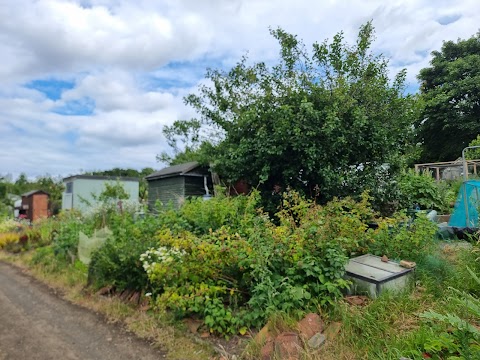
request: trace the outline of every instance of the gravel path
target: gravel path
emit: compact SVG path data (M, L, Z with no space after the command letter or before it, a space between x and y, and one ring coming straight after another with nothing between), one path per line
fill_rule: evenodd
M150 346L145 342L128 333L118 326L107 323L96 314L59 298L51 289L25 274L19 269L0 262L0 360L15 360L86 359L93 360L100 359L104 360L113 359L117 360L132 359L164 359L164 354Z

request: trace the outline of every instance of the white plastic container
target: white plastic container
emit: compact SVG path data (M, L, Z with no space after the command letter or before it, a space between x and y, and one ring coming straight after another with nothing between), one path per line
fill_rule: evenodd
M401 291L406 289L413 277L414 269L407 269L402 267L393 261L383 262L380 257L369 254L350 259L346 267L346 271L345 278L353 282L348 293L352 294L367 295L375 299L381 292L386 290L393 291Z

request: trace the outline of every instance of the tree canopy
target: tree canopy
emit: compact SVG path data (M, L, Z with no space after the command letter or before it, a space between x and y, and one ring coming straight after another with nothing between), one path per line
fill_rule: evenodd
M444 42L441 51L432 52L431 66L421 70L418 79L422 82L420 89L425 105L424 113L418 125L418 138L423 143L424 149L422 157L422 161L448 161L453 160L461 156L462 149L480 134L480 32L466 40L450 41Z
M357 194L366 188L378 189L378 172L393 173L400 155L406 152L412 142L412 125L417 115L416 104L413 97L404 95L405 71L401 71L394 79L389 79L386 58L372 54L370 48L375 35L371 22L360 28L356 43L352 46L345 43L343 33L337 33L331 42L314 43L310 51L297 37L279 29L272 29L271 34L280 44L280 55L277 63L271 66L263 62L249 64L246 55L229 71L208 69L206 77L211 85L200 86L199 94L191 94L184 100L198 111L202 125L211 132L210 141L216 145L211 154L215 170L225 179L232 181L241 179L270 193L274 189L291 187L313 196L319 194L322 201L337 196Z

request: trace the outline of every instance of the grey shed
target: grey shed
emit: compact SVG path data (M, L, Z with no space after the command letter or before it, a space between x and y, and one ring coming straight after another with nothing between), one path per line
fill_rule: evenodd
M165 168L149 175L145 178L148 183L148 203L151 210L155 205L158 200L164 205L171 203L177 208L183 203L186 198L206 195L205 180L206 180L210 195L212 191L212 183L211 174L208 167L200 165L198 162L190 162Z

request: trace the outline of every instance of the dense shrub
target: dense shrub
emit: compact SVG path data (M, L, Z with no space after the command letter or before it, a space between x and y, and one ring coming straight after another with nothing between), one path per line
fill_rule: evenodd
M79 214L75 212L66 212L59 215L59 220L52 238L52 248L56 256L65 260L69 260L73 263L77 255L77 250L79 238L79 231L83 230L84 224L83 220Z
M408 209L412 209L415 205L419 205L423 209L431 209L439 211L443 213L448 213L449 207L446 191L446 188L442 188L443 184L439 186L430 173L426 172L417 174L414 170L408 170L399 177L400 201L401 208Z
M132 290L144 290L148 288L148 282L146 274L139 259L141 254L151 247L156 245L155 236L161 226L161 222L158 216L148 215L143 219L135 219L134 215L127 212L123 212L111 217L108 225L113 233L112 237L107 239L106 243L93 253L89 268L89 283L96 287L107 286L113 286L119 290L131 289Z
M45 246L51 244L55 236L58 232L58 229L61 223L54 218L45 218L38 220L25 230L25 232L28 238L28 242L30 247L40 247Z
M147 249L155 244L153 239L149 242L144 242L133 238L126 240L124 239L118 240L112 237L108 239L104 245L98 250L93 253L88 274L90 284L97 288L108 285L113 286L119 291L127 289L138 290L143 290L147 288L148 283L146 274L139 259L141 254Z
M434 244L434 237L437 230L437 225L429 220L421 213L417 214L413 220L405 214L398 213L393 218L378 220L378 229L369 231L368 235L369 239L368 251L379 256L385 255L392 259L407 259L414 260L418 259L423 255L429 252Z
M211 230L215 231L223 226L227 226L236 231L249 231L248 224L256 215L256 207L260 199L258 193L254 192L251 196L242 196L232 197L224 195L223 189L217 189L218 195L206 202L201 198L196 198L188 200L180 209L179 217L185 222L184 230L188 230L200 235L207 234Z
M254 216L254 210L243 204L255 203L255 196L192 202L187 204L189 217L188 228L183 231L175 231L165 228L157 237L157 245L139 257L147 274L158 306L171 310L179 317L197 316L203 319L212 332L227 334L245 331L247 326L260 326L270 314L280 311L291 313L311 310L334 302L348 284L343 278L347 255L365 253L373 243L373 234L382 233L382 229L373 232L368 230L368 223L376 219L376 214L371 208L366 193L360 203L349 199L337 199L323 207L304 199L294 192L285 194L275 222L265 213L260 212ZM203 221L200 217L205 207L223 212L226 216ZM236 214L232 227L225 219ZM183 209L179 214L181 218L186 213Z

